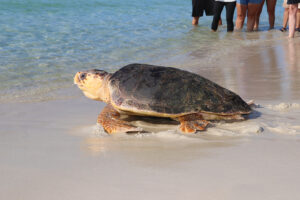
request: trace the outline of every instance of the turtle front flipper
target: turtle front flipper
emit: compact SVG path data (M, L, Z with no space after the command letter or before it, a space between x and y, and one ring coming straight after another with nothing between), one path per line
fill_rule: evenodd
M194 133L198 130L203 131L201 130L205 130L206 126L210 123L208 121L204 120L201 114L197 113L193 114L191 114L182 116L177 118L178 121L180 121L180 126L179 128L182 133Z
M105 131L110 134L117 133L136 132L141 132L142 130L141 128L130 125L129 123L120 119L120 113L115 110L112 106L108 104L102 111L99 115L98 118L97 122L102 125Z

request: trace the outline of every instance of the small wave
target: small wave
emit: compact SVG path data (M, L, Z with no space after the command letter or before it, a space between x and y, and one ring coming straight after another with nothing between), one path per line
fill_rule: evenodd
M267 105L267 108L272 110L279 111L288 111L292 109L300 109L300 104L296 103L283 103L285 102L281 103L277 105Z
M76 128L72 129L71 134L74 135L86 137L88 136L88 137L92 136L92 137L96 136L97 137L104 137L109 135L104 131L104 130L102 126L98 124L94 124L96 125L85 126L75 127Z
M279 134L288 135L296 135L300 134L300 126L298 125L293 125L289 123L278 123L277 125L269 126L267 126L267 130L268 129L272 132Z
M151 134L154 135L156 135L154 136L161 139L176 140L193 140L193 138L188 136L190 136L189 134L185 134L178 132L180 131L172 130L166 130L168 131L163 131Z
M249 122L245 122L227 123L219 123L215 124L215 127L208 129L208 134L219 136L247 136L261 134L264 130L263 126L254 122L251 122L247 121Z
M91 130L92 134L99 136L107 136L108 135L105 131L103 127L99 124L97 124L93 126L92 125Z

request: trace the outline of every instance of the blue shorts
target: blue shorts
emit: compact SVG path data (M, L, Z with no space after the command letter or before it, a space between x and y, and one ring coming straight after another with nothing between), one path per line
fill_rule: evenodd
M255 4L259 4L263 1L261 0L237 0L237 3L242 5Z

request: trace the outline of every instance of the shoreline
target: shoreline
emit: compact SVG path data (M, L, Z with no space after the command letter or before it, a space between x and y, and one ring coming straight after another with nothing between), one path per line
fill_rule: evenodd
M216 48L222 47L222 44L212 47L207 54L202 55L203 51L190 52L184 55L192 61L183 60L175 66L200 74L240 95L245 101L254 100L257 105L249 120L232 123L215 123L204 132L188 135L178 133L175 126L170 127L162 126L163 130L155 129L153 133L108 135L96 123L97 116L105 104L85 98L75 86L61 92L70 99L23 103L1 103L0 108L0 143L1 170L0 191L0 199L19 199L32 200L39 199L50 200L55 199L90 200L102 198L111 199L200 199L248 200L259 199L271 200L276 199L299 199L300 169L300 127L299 123L300 113L300 74L299 59L300 45L282 40L269 43L252 43L230 49L222 54L222 48L216 55L208 54ZM148 128L153 125L138 121L137 123ZM197 67L197 63L201 63L201 68ZM166 59L162 64L170 62Z
M300 99L300 92L296 91L299 84L297 77L300 73L297 64L300 60L296 57L300 52L299 37L289 40L282 33L275 30L264 32L226 34L222 32L214 35L215 41L204 43L195 43L203 37L209 37L206 35L201 35L201 30L197 30L188 31L186 38L181 39L187 43L180 43L175 47L181 50L170 54L173 56L156 59L156 56L142 59L139 59L116 66L104 66L109 72L113 72L122 67L133 62L174 67L193 72L211 80L226 88L232 90L241 96L248 99L257 98L267 100L273 95L272 99L279 99L279 101L296 100ZM14 102L33 102L61 99L65 99L80 98L80 94L72 88L75 71L73 70L68 74L64 74L62 80L48 81L50 85L41 85L33 82L30 88L20 88L16 90L13 88L2 91L0 101L1 103ZM92 64L92 68L103 69L101 65ZM277 95L274 90L275 85L278 88ZM270 92L271 90L272 94L265 95L265 91ZM77 66L78 70L86 69ZM288 91L285 95L283 90ZM257 88L258 85L264 88Z

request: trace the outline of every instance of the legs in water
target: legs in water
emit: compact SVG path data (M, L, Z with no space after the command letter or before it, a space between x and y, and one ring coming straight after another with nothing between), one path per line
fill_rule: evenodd
M221 14L224 6L226 4L223 2L216 1L214 7L214 15L213 20L211 26L212 31L216 31L218 27L220 19Z
M227 32L232 32L234 28L233 19L233 17L236 5L236 2L227 2L226 5L226 14L227 28Z
M220 25L221 18L221 14L224 6L226 6L226 15L227 27L227 31L233 31L233 26L234 28L233 21L233 16L235 8L236 3L234 2L220 2L216 1L215 4L215 10L213 21L211 27L212 31L216 31L218 27L218 25Z
M267 8L269 19L269 29L273 29L274 28L275 18L275 8L277 1L278 0L266 0Z
M192 15L193 19L192 24L194 25L198 25L199 17L203 15L203 1L201 0L192 0Z
M282 28L281 27L280 31L285 32L287 29L287 25L289 14L289 8L285 8L283 17L283 21Z
M300 9L298 8L296 16L296 31L300 32Z
M214 15L214 8L215 0L192 0L192 18L193 16L192 24L194 25L198 25L199 18L203 16L203 15L205 11L206 16L210 16ZM222 21L220 18L219 23L219 25L222 25Z
M246 17L247 9L248 6L246 5L241 4L237 3L236 5L237 9L237 17L235 27L236 30L241 30L243 28L245 17Z
M198 25L199 17L193 17L192 25L193 24L194 25Z
M218 24L218 25L222 25L222 21L221 16Z
M267 8L269 19L269 29L273 29L274 28L275 18L275 8L277 0L266 0ZM259 21L260 17L263 7L265 0L263 0L261 4L259 4L258 12L257 13L255 17L255 21L254 30L258 30L259 25Z
M265 0L263 0L259 5L259 7L255 17L255 21L253 30L256 31L258 30L259 25L260 17L263 7L263 6L265 2Z
M295 33L296 21L296 16L298 8L298 4L290 4L289 7L289 38L293 38Z
M260 4L250 4L249 2L248 6L247 21L247 31L252 31L254 30L255 18L259 8Z

